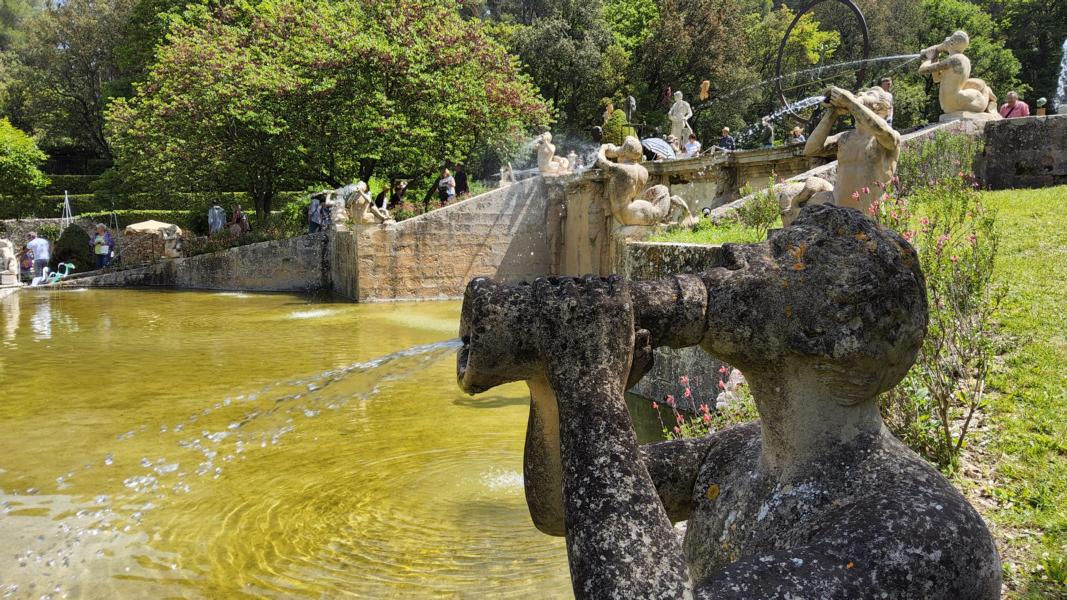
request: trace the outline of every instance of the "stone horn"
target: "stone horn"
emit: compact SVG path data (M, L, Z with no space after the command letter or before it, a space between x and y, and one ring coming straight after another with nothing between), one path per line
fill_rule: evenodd
M486 278L476 278L469 283L465 292L461 315L460 334L462 345L457 358L457 377L460 388L469 393L479 393L505 383L530 379L540 372L542 365L538 341L538 313L531 286L526 282L516 285L508 285ZM648 331L649 346L678 348L698 345L704 336L708 296L707 289L700 278L693 275L677 275L657 280L631 283L630 290L634 311L635 329ZM557 285L563 278L550 277L549 281Z

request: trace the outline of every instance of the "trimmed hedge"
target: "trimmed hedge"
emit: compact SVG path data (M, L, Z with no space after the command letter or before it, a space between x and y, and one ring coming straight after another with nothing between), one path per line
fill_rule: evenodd
M100 178L94 175L50 175L51 182L45 189L46 195L57 195L62 196L65 191L72 195L91 194L94 192L91 185Z
M75 217L87 212L139 210L179 210L205 213L215 202L229 211L236 204L241 204L247 214L254 214L253 203L246 192L200 192L196 193L182 193L170 198L161 198L155 194L141 193L116 196L100 194L71 194L69 198ZM40 196L33 198L0 196L0 219L36 217L41 218L59 218L62 214L64 195L60 194ZM306 195L306 192L279 192L275 200L275 209L281 209L286 205Z

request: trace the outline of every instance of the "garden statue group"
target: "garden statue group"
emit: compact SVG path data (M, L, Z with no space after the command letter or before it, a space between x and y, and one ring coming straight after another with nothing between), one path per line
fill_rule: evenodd
M877 397L900 382L914 362L927 330L928 312L925 282L916 252L902 236L876 223L869 210L894 175L902 138L886 121L892 98L880 88L854 93L835 87L828 92L827 111L804 148L812 154L837 146L836 182L815 178L781 189L784 226L757 244L723 246L720 264L697 274L681 274L654 281L630 282L618 277L547 277L512 287L479 277L469 283L462 308L457 376L461 389L474 394L511 381L526 381L531 395L524 461L524 490L533 524L547 534L565 536L574 592L578 598L877 598L992 599L1000 596L1001 567L994 541L980 516L946 478L891 434L882 420ZM700 437L639 446L623 394L651 369L655 349L695 347L745 373L761 420ZM659 186L644 190L649 174L640 166L641 143L630 137L620 146L602 145L596 165L603 171L605 200L619 224L661 223L681 201ZM923 71L935 74L945 112L987 113L996 100L980 80L970 79L961 31L924 53ZM831 136L834 123L850 114L856 128ZM682 126L686 112L677 97L671 125ZM683 539L672 524L687 520Z

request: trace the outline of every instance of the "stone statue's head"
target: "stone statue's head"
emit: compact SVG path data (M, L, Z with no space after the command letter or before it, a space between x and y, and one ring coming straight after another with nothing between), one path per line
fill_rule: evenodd
M676 91L673 96L676 101L681 101L683 98L683 93L680 91Z
M552 139L552 135L551 132L544 132L541 139L545 143L551 143Z
M813 371L835 391L835 401L845 405L869 400L898 383L912 365L923 340L927 323L926 287L915 251L901 236L873 222L856 210L821 205L806 207L792 226L773 233L766 242L748 245L724 245L725 265L703 275L709 291L707 330L702 346L716 356L748 373Z
M876 86L857 94L857 98L866 106L884 119L888 117L892 109L893 99L889 92L879 86Z
M627 136L619 150L619 158L626 161L639 162L643 157L643 149L639 140L633 136Z
M943 44L946 50L953 53L963 52L969 46L970 42L969 36L964 30L957 30L951 34L944 40Z

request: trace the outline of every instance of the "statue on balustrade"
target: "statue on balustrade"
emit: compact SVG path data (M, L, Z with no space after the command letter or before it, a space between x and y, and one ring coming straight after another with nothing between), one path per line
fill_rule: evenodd
M1002 118L998 112L997 98L992 90L983 80L971 77L971 64L969 58L962 53L969 45L970 41L967 33L961 30L950 35L941 43L923 50L921 54L923 60L919 68L919 74L930 75L933 81L939 85L939 101L943 114L941 118L942 122L957 119L986 120L998 120ZM947 55L942 59L941 54Z
M604 171L604 196L617 223L626 226L654 226L668 221L674 209L682 210L686 215L682 226L691 226L697 221L685 201L677 196L671 196L668 186L658 185L646 188L649 177L648 171L640 162L643 158L642 146L638 139L629 135L622 145L603 144L598 151L596 166Z

